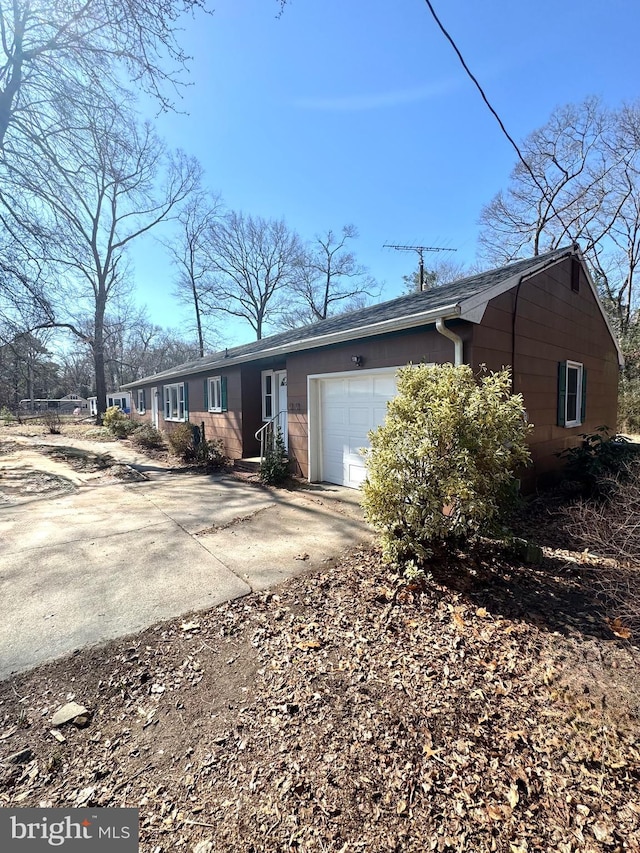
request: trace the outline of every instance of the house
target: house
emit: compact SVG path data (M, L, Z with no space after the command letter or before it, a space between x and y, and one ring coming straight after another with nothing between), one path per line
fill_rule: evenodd
M207 438L220 438L230 459L252 457L259 453L258 430L270 421L280 424L294 471L306 479L359 487L366 474L360 448L368 445L367 433L384 419L387 401L395 395L397 368L408 363L469 363L474 369L512 366L514 391L523 393L529 420L535 425L530 438L533 466L526 475L530 483L558 467L557 452L579 442L581 433L594 431L600 425L616 428L618 379L622 356L578 247L571 246L473 276L439 288L402 297L201 358L123 386L133 392L132 417L169 431L180 422L204 423Z
M19 406L22 409L34 411L54 410L61 414L86 414L89 406L88 400L77 394L71 393L61 398L35 399L24 399L20 401Z
M119 408L126 414L130 414L131 410L131 392L124 391L107 394L106 399L106 407L109 408L115 406ZM88 398L90 416L96 416L98 411L97 400L96 395Z

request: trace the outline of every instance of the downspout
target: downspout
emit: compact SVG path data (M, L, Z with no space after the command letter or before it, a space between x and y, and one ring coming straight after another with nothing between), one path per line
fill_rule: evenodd
M450 340L454 342L454 365L459 366L463 364L463 341L459 336L446 326L443 318L438 318L436 321L436 328L439 333Z

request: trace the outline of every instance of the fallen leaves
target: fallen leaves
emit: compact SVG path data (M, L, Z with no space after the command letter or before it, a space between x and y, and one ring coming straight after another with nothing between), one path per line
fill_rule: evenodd
M359 550L334 569L287 583L277 591L249 597L116 643L104 651L83 652L63 665L22 677L16 695L0 691L0 747L20 759L0 769L0 804L138 805L143 852L174 850L249 853L438 851L533 853L534 849L591 853L603 845L621 851L640 845L640 811L634 793L639 771L638 725L631 712L638 668L637 652L629 643L555 634L482 598L435 583L399 593L375 551ZM94 714L86 730L69 727L65 743L53 739L49 710L72 689ZM600 701L608 677L618 686L615 703ZM18 708L30 723L16 727Z

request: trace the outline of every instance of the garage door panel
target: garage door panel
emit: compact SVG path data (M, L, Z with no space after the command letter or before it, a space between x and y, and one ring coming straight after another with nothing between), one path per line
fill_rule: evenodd
M348 465L347 476L349 484L352 488L359 488L366 478L366 468L362 464L358 465Z
M323 411L323 431L335 429L339 429L341 427L346 427L347 423L347 413L343 405L339 406L331 405L327 405Z
M330 380L332 381L322 385L322 395L325 401L329 401L337 399L343 400L348 396L347 391L347 380Z
M376 397L380 396L388 400L395 396L396 392L396 380L395 375L396 374L388 376L379 376L373 378L373 393Z
M357 378L359 379L349 379L347 385L347 395L349 399L356 399L359 397L370 398L372 391L372 383L370 378L363 379Z
M359 489L366 476L365 460L360 451L369 446L368 433L384 422L386 414L386 402L396 394L395 372L374 375L320 380L321 429L319 437L321 444L322 476L324 480Z
M347 410L349 427L363 427L368 428L371 421L371 412L369 407L356 407L350 406Z

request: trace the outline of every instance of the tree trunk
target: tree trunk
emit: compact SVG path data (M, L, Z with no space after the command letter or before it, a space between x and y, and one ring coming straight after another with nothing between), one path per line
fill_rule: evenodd
M104 344L104 316L106 305L106 295L100 294L96 303L96 308L94 328L94 338L92 343L92 347L94 363L95 381L97 401L96 425L102 425L104 414L106 410L106 395L107 393L105 371Z
M194 282L192 280L192 291L193 295L196 319L197 330L199 351L200 357L204 357L204 344L200 308L197 290Z

